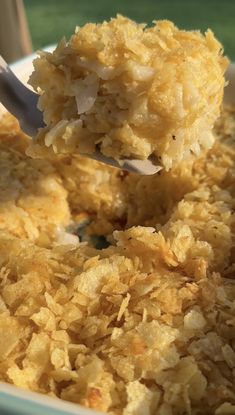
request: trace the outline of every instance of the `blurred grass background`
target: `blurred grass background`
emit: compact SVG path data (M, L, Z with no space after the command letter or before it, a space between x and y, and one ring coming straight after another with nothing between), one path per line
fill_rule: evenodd
M226 53L231 59L235 60L235 0L128 0L25 0L25 6L32 38L34 49L38 49L49 44L55 43L63 36L69 37L73 32L76 25L82 25L87 22L99 22L114 16L118 13L125 15L139 22L144 22L149 24L155 19L168 19L174 21L178 27L188 29L200 29L204 31L209 27L213 30L217 38L223 43Z

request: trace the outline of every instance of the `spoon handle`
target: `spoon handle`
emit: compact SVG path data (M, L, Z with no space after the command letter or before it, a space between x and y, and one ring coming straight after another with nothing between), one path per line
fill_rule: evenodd
M44 125L42 113L38 110L37 105L38 99L38 95L26 87L15 75L2 57L0 55L0 101L7 110L18 119L19 123L24 132L30 135L36 134L37 130Z

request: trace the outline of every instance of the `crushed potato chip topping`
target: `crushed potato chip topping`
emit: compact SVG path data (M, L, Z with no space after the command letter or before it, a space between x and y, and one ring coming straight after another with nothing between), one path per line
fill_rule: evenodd
M98 149L106 156L118 159L124 158L145 159L150 156L167 170L190 157L191 153L198 155L204 150L212 147L214 141L213 126L220 113L225 83L224 73L228 65L228 59L223 56L223 48L209 29L204 35L197 31L186 31L178 29L172 22L165 20L153 22L152 27L137 23L119 14L117 17L99 24L89 23L77 29L68 42L63 39L53 53L41 52L39 57L34 61L34 71L30 79L32 85L40 94L39 105L44 114L45 128L40 130L29 151L31 155L50 153L77 153L90 154Z
M24 154L29 141L19 130L14 120L8 116L1 120L0 157L0 379L20 387L54 396L114 415L235 414L235 298L234 269L235 253L234 242L235 220L234 216L235 200L235 109L225 109L216 127L217 139L212 149L197 158L186 161L171 171L145 177L127 174L82 157L65 155L50 161L32 160ZM89 235L106 235L110 244L108 248L98 250L91 245ZM76 236L76 225L87 223L83 243Z

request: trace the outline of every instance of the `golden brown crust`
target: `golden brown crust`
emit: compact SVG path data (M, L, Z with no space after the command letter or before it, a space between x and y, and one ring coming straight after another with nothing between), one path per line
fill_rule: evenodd
M234 314L234 206L235 116L234 109L225 109L216 129L217 140L213 148L197 159L192 159L172 170L153 177L143 177L121 174L116 170L84 158L64 156L56 160L30 160L24 153L29 139L20 133L11 117L1 125L1 158L0 212L6 201L6 192L12 194L11 202L1 215L3 227L0 233L0 379L18 386L54 396L115 415L183 413L187 411L194 415L202 413L221 415L235 407L234 388L235 349L233 332ZM111 247L99 251L88 244L62 244L55 238L51 238L51 224L66 225L68 209L76 222L91 221L89 233L99 228L100 234L110 234ZM15 235L11 224L18 224L18 216L14 213L9 227L7 217L19 202L31 219L29 230L33 226L39 234L37 238L20 231ZM42 203L42 195L49 217L50 225L39 207ZM21 185L17 199L15 195L16 182ZM54 204L54 188L56 182L57 205ZM40 184L49 181L54 184L48 188Z

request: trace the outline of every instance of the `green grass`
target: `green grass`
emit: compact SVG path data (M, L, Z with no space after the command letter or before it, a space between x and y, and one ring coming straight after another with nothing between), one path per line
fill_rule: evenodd
M223 43L226 53L230 58L235 60L235 0L128 0L25 0L26 12L28 17L34 48L37 49L49 44L57 42L63 36L69 37L73 32L76 25L82 25L88 21L95 22L99 22L119 13L123 14L140 22L145 22L149 24L155 19L169 19L175 22L179 27L187 29L200 29L204 31L209 27L213 30L218 39Z

